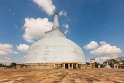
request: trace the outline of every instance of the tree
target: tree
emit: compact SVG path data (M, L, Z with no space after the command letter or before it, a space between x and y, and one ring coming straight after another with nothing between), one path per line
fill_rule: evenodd
M16 62L15 64L14 62L10 64L10 67L16 67Z
M0 67L3 67L4 66L1 62L0 65Z
M90 65L90 63L88 62L86 62L86 65Z
M114 68L114 64L119 64L119 62L118 61L114 59L111 59L104 62L105 65L108 61L108 65L109 64L111 68Z
M101 65L97 62L95 62L95 67L98 68L98 65Z

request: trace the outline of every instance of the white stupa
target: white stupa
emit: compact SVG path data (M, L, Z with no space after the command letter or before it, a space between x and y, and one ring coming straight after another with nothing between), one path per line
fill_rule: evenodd
M68 39L67 38L65 34L60 30L58 18L58 14L56 12L55 14L53 26L51 31L46 32L46 36L40 40L31 45L29 49L25 58L24 64L25 62L25 64L30 63L30 64L35 63L66 63L64 62L69 63L79 63L84 64L85 62L85 58L81 48L75 43L72 41Z

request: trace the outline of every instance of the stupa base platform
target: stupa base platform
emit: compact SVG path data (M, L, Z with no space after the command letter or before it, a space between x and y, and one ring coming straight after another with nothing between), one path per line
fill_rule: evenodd
M86 65L85 64L77 63L71 63L65 62L63 63L37 63L23 64L17 64L16 67L18 69L25 69L23 68L32 69L81 69L86 67Z

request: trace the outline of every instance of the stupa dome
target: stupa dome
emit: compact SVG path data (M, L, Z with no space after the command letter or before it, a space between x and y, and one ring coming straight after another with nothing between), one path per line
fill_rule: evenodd
M25 62L23 63L67 63L65 62L69 63L73 63L76 62L81 63L85 63L85 58L82 50L77 44L70 40L66 38L65 34L59 29L58 19L57 15L55 15L54 22L54 24L53 29L47 32L46 31L46 36L40 40L31 45L29 49L25 58Z
M38 41L31 46L27 54L26 58L25 63L51 63L66 62L77 62L84 63L85 59L84 61L84 55L80 47L76 44L70 40L62 37L58 37L54 38L45 38Z

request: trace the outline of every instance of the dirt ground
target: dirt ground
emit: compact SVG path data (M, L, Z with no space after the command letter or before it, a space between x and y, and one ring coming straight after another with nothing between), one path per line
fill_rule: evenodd
M83 69L79 70L79 69L72 70L60 69L44 70L37 70L21 69L0 69L0 83L124 83L124 69Z

